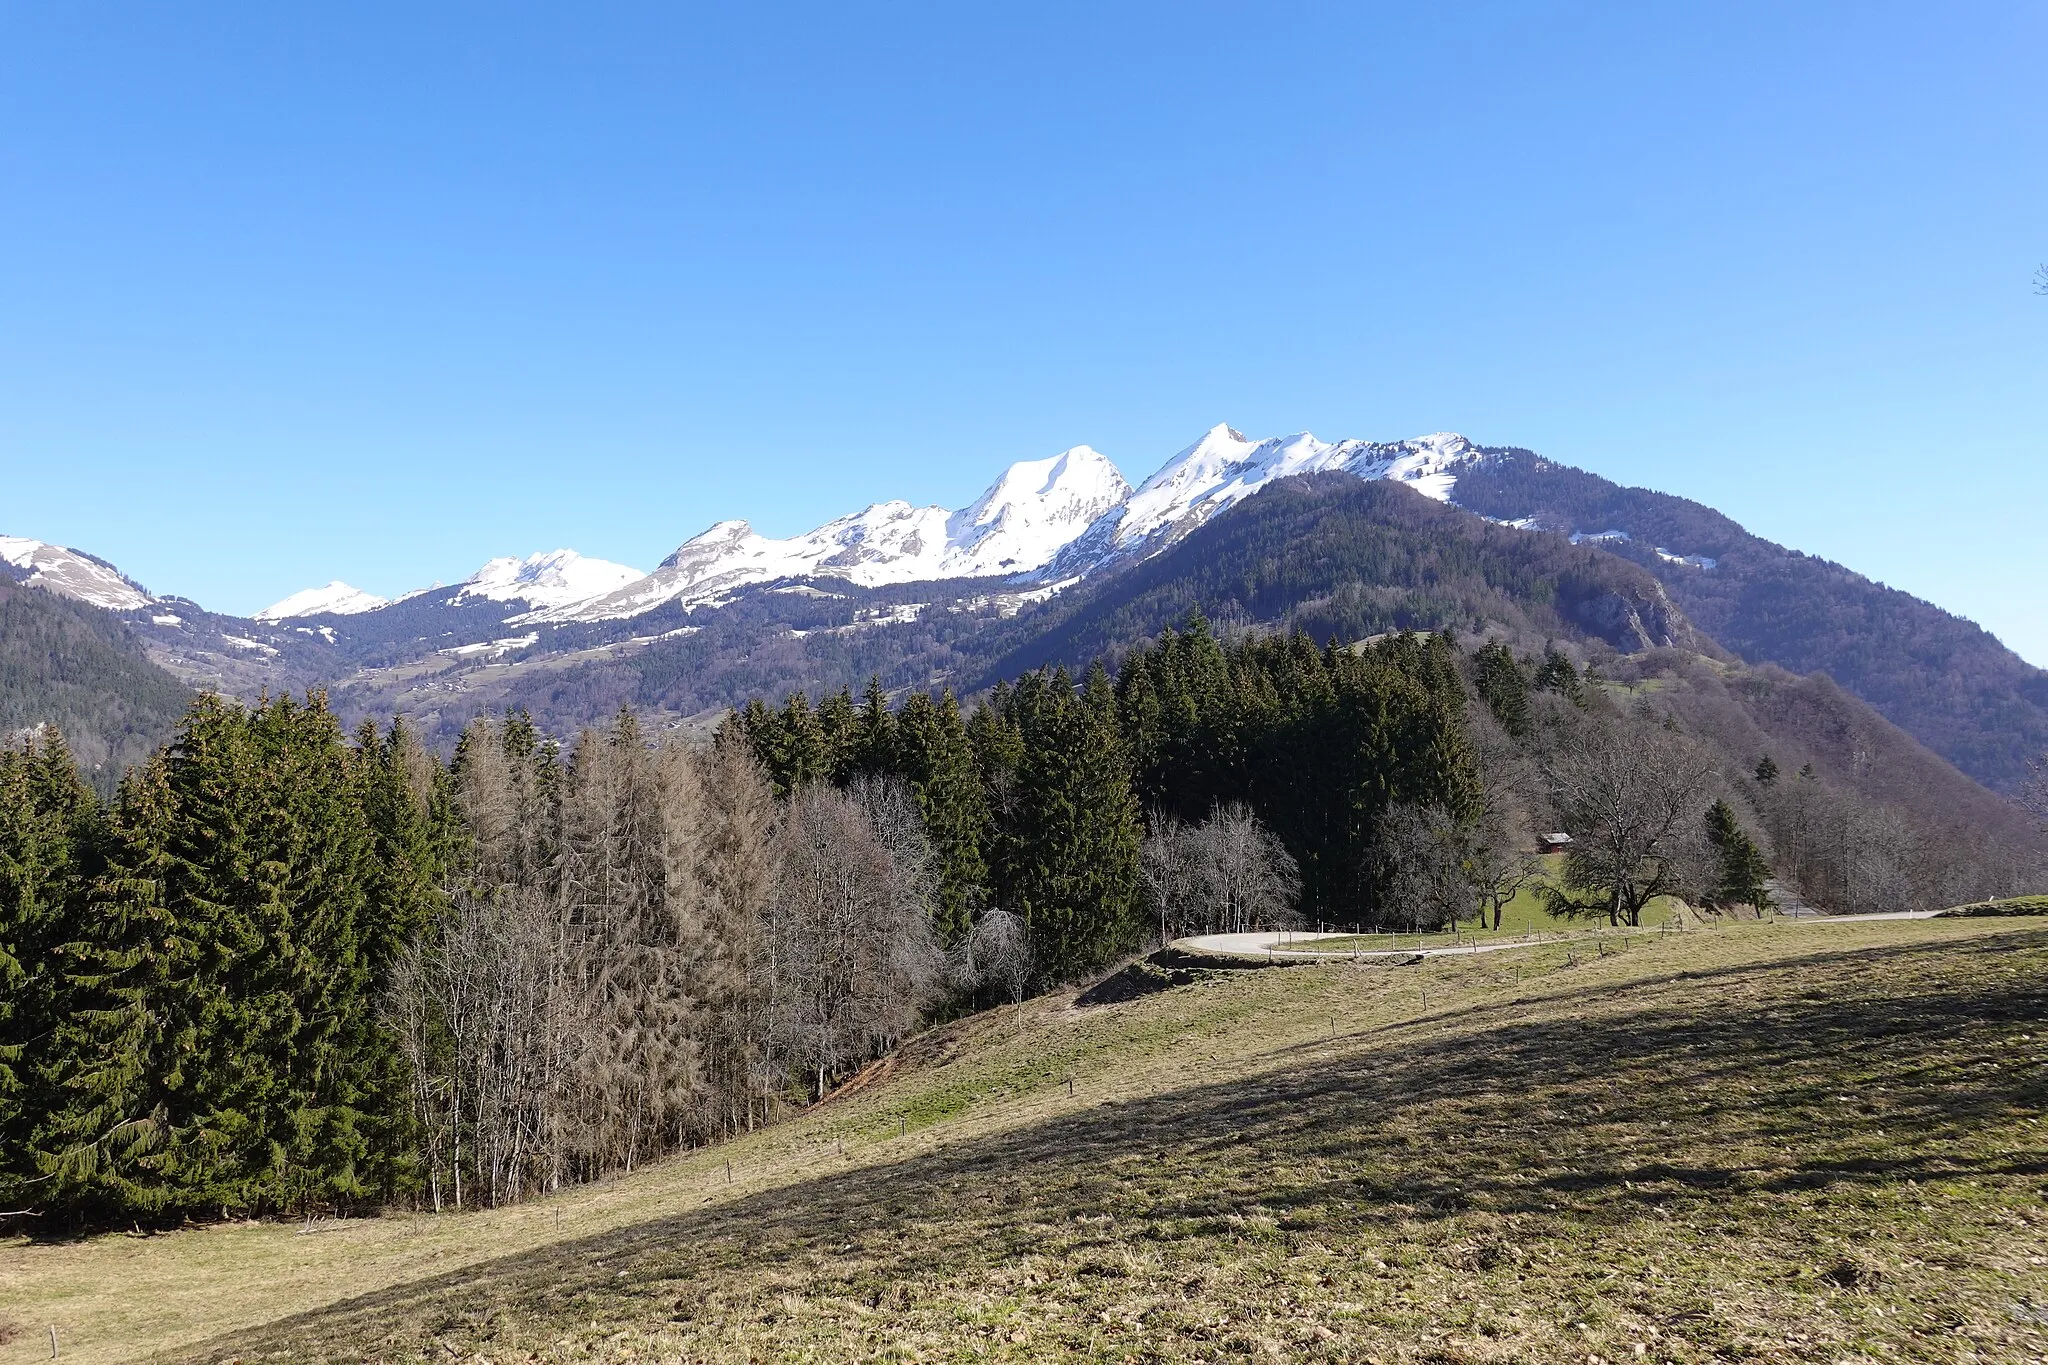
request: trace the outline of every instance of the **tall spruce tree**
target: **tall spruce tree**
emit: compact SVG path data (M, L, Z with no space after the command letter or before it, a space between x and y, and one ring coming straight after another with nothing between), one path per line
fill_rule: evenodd
M64 946L75 936L88 888L98 873L104 842L99 802L81 776L60 733L46 728L15 749L0 751L0 1210L32 1206L43 1183L34 1159L36 1130L61 1099L52 1086L53 1043L73 1004L64 965Z
M1529 680L1505 644L1496 641L1483 646L1475 653L1473 662L1475 687L1479 696L1504 731L1516 739L1526 738L1531 728L1529 708Z
M399 952L419 940L445 908L445 862L449 849L450 797L438 762L419 742L402 718L396 718L381 737L368 721L357 731L356 758L362 805L373 839L367 914L363 930L364 949L380 986Z
M1024 676L1006 701L1022 742L1003 881L1013 910L1025 918L1037 970L1043 981L1058 982L1099 967L1135 945L1145 929L1138 896L1139 813L1117 724L1114 691L1098 663L1078 695L1064 669Z
M817 765L816 777L841 785L851 780L859 769L859 717L849 689L843 688L825 699L816 712L817 727L822 743Z
M866 688L848 752L845 780L855 775L880 776L899 771L897 721L878 676L871 676Z
M893 726L897 769L910 783L935 854L936 894L932 920L941 942L951 945L965 936L985 894L988 869L984 846L988 837L989 810L966 727L950 689L936 702L926 693L912 693Z
M1717 799L1706 815L1707 838L1717 857L1717 874L1711 900L1717 905L1748 905L1760 910L1769 908L1773 903L1766 885L1772 871L1752 837L1742 828L1734 811L1725 799Z

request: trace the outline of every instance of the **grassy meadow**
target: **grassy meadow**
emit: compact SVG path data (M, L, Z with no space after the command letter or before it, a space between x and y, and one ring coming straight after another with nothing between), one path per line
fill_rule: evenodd
M66 1361L1385 1361L2031 1361L2048 1357L2048 920L1993 918L1827 925L1751 924L1630 937L1628 947L1568 963L1564 944L1406 966L1342 962L1224 974L1120 1004L1079 1009L1070 993L967 1019L921 1036L837 1097L781 1127L522 1208L452 1216L222 1227L0 1246L0 1364L47 1359L53 1324Z

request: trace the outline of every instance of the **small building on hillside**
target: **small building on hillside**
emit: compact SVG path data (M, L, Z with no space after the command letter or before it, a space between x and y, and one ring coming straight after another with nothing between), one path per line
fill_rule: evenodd
M1539 852L1546 854L1567 852L1573 841L1569 833L1553 832L1539 836Z

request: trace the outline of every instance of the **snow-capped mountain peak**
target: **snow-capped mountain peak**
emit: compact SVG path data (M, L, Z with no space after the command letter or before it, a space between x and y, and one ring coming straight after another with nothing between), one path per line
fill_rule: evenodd
M640 569L584 556L571 549L559 549L527 556L494 558L458 586L448 601L452 605L474 598L501 602L524 601L541 610L612 592L646 576Z
M718 603L745 586L788 577L837 577L861 586L955 578L1011 576L1040 568L1101 515L1127 498L1130 486L1104 455L1079 445L1045 459L1014 463L974 502L957 511L894 500L880 502L787 540L762 536L744 521L721 521L683 544L650 575L601 596L528 614L529 621L596 620L632 616L668 602L689 609Z
M109 610L120 611L136 610L154 600L150 594L108 563L83 552L22 537L0 536L0 572L18 581Z
M267 622L324 614L351 615L373 610L388 604L386 599L356 588L340 580L334 580L323 586L301 590L256 613L252 619Z
M1130 484L1107 458L1084 444L1044 460L1015 462L978 500L947 518L947 541L964 560L972 561L976 572L965 576L1025 572L1043 565L1101 514L1130 496Z
M613 591L644 576L636 569L583 556L572 550L562 549L527 556L494 558L456 586L444 602L454 606L473 599L510 603L523 602L541 610ZM303 589L256 613L253 619L268 622L325 614L355 615L391 606L394 602L336 580L322 587ZM441 588L437 583L433 588L413 590L394 601L412 601Z
M1325 471L1343 471L1363 479L1396 479L1437 500L1448 501L1459 467L1475 457L1477 449L1459 435L1444 433L1387 444L1348 439L1326 444L1307 432L1256 441L1221 423L1172 458L1137 489L1123 505L1107 513L1045 568L1040 577L1064 578L1153 553L1279 479Z
M790 538L766 537L744 520L721 520L679 546L651 574L563 549L491 560L451 589L424 589L397 599L403 603L426 597L453 607L478 602L509 604L506 625L628 619L668 603L686 610L717 606L749 587L788 579L831 578L861 587L966 578L1038 582L1040 594L1159 551L1276 480L1328 470L1402 482L1431 498L1448 501L1460 472L1481 453L1461 436L1446 432L1387 444L1345 439L1327 444L1307 432L1255 441L1228 424L1218 424L1168 460L1135 491L1108 458L1085 444L1009 466L975 501L955 510L894 500L879 502ZM97 591L100 604L132 609L152 599L100 561L30 541L0 538L0 562L31 571L30 581L65 579ZM339 581L291 595L256 615L266 622L313 615L366 613L392 604Z

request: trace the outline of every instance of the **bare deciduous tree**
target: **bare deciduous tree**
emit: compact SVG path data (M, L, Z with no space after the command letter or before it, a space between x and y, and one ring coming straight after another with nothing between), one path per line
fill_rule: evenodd
M1643 908L1659 894L1685 894L1699 880L1705 859L1700 832L1711 765L1699 748L1669 729L1592 719L1567 731L1543 764L1555 805L1573 840L1566 858L1563 887L1549 889L1553 914L1604 914L1611 924L1639 925Z
M1162 946L1193 931L1198 922L1206 923L1200 907L1201 875L1198 852L1190 827L1169 812L1155 810L1148 822L1149 830L1140 846L1140 868L1143 892L1156 917L1158 940Z
M696 841L702 825L700 782L684 750L658 757L644 746L629 716L607 734L588 732L580 737L562 796L556 882L570 953L568 966L585 1025L572 1065L572 1143L583 1167L633 1166L683 1140L697 1089L697 1002L692 998L688 956L703 932Z
M830 1078L886 1050L912 1025L937 976L926 888L898 864L856 799L829 787L813 786L792 794L782 832L781 871L764 928L773 967L770 1001L771 1034L782 1056L813 1083L815 1097L822 1098Z
M1280 927L1296 923L1295 907L1301 884L1297 864L1276 835L1265 827L1244 802L1225 802L1194 832L1200 852L1199 862L1212 922L1223 932L1242 932L1259 926Z
M987 990L1016 1004L1023 1000L1030 978L1032 959L1028 930L1020 917L1002 909L988 909L978 917L960 947L959 984L968 991Z
M706 1086L700 1099L699 1136L706 1138L752 1129L767 1118L777 1087L768 1047L766 1007L771 972L761 929L777 878L779 812L769 779L744 738L728 729L702 759L704 827L700 836L700 873L704 898L704 933L692 962L693 992L708 1012L700 1045Z
M1478 900L1472 874L1468 831L1441 807L1394 804L1381 813L1368 854L1379 891L1381 914L1416 931L1440 928L1476 911Z
M1282 843L1243 802L1225 802L1202 824L1188 826L1163 813L1154 815L1151 832L1141 847L1141 870L1145 891L1157 915L1161 942L1197 932L1241 932L1260 926L1283 927L1298 923L1295 908L1300 886L1299 868Z
M1544 868L1539 856L1527 848L1525 838L1494 811L1489 810L1470 840L1468 851L1469 879L1478 899L1482 922L1490 915L1492 929L1500 929L1505 907L1542 876Z

